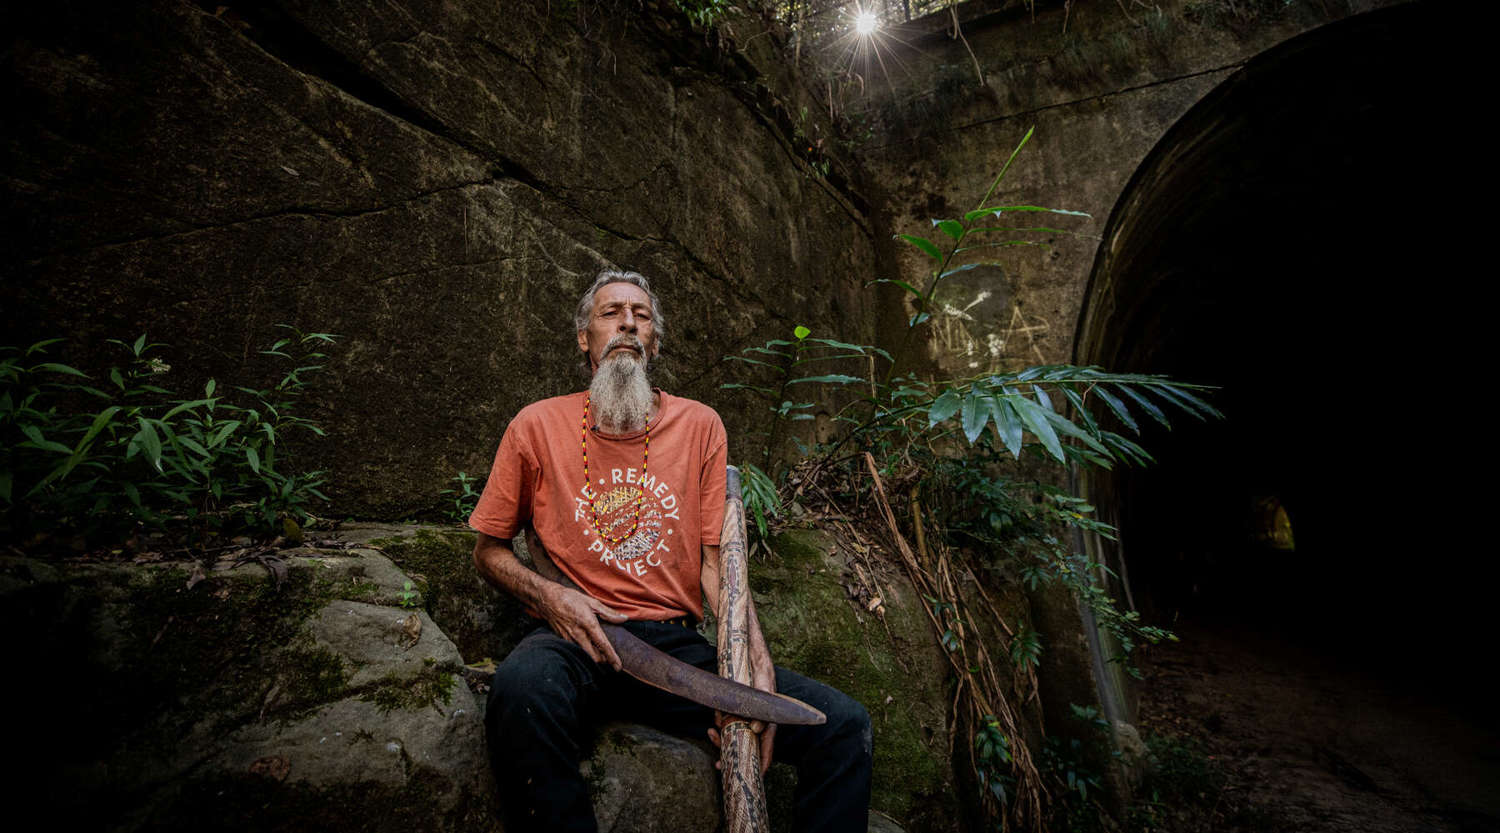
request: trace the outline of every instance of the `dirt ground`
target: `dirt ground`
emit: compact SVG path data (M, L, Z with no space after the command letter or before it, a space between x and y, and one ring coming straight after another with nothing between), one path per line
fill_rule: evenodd
M1293 637L1251 633L1236 625L1178 623L1181 642L1151 649L1143 659L1139 722L1143 735L1183 739L1208 759L1215 786L1204 798L1210 809L1180 816L1171 829L1282 831L1500 833L1500 725L1493 710L1460 703L1454 694L1466 686L1436 684L1418 663L1377 676L1332 652L1297 648ZM1494 653L1475 649L1473 663L1487 663Z

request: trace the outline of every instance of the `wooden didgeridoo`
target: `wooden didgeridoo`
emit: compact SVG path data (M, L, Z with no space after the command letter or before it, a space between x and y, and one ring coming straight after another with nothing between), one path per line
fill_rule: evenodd
M720 542L720 583L718 604L717 647L720 676L748 685L752 684L750 653L749 608L751 599L748 577L745 519L739 472L733 465L727 468L725 512ZM736 719L720 729L722 790L724 799L726 833L764 833L769 829L760 761L760 740L746 720Z

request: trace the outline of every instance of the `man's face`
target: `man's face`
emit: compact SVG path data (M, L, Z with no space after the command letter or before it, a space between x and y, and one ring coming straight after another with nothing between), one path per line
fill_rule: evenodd
M617 282L605 285L597 290L588 327L577 334L579 349L588 355L591 368L596 369L609 356L634 356L642 362L655 356L657 349L656 336L651 316L650 298L642 288L629 283Z

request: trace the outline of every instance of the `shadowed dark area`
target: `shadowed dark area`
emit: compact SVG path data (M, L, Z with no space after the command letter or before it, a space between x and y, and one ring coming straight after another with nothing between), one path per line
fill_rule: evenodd
M1187 115L1160 144L1122 200L1095 271L1091 308L1081 331L1080 359L1115 369L1159 373L1223 388L1210 397L1228 419L1207 425L1179 419L1173 431L1149 430L1146 443L1161 464L1121 474L1104 488L1116 498L1134 597L1150 618L1169 622L1180 616L1266 631L1443 696L1466 694L1471 634L1482 623L1481 588L1494 570L1475 550L1450 543L1439 481L1427 463L1464 440L1434 432L1447 397L1427 366L1450 352L1439 348L1454 312L1430 301L1438 284L1464 281L1415 219L1411 201L1438 206L1456 198L1459 159L1425 144L1433 106L1428 82L1406 67L1438 60L1437 15L1419 5L1370 14L1305 35L1255 60Z

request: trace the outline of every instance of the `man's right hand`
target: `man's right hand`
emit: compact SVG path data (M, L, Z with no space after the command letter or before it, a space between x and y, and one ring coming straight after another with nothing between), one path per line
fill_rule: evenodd
M548 592L541 601L538 611L556 633L580 646L596 663L605 664L618 672L622 668L620 660L599 624L600 618L615 624L623 624L629 617L578 591L558 585L555 591Z

